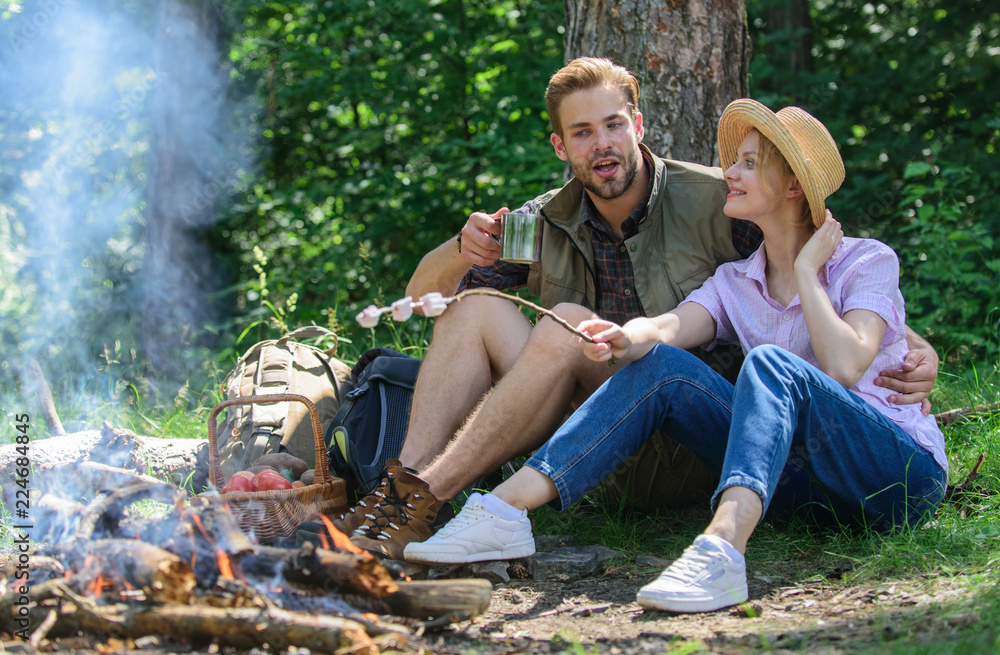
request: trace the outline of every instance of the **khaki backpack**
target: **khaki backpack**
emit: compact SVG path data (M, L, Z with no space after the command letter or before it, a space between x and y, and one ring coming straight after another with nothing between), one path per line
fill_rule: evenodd
M226 400L258 395L289 393L305 396L316 405L324 430L340 408L345 396L353 387L351 368L333 356L336 348L336 335L321 326L307 326L296 330L276 340L263 341L252 346L239 360L224 382ZM267 404L235 405L227 408L225 416L218 429L219 460L225 480L236 472L249 468L262 455L277 452L287 452L306 461L311 469L315 464L316 444L307 408L303 403L282 402ZM326 351L294 340L312 338L333 335L335 346Z

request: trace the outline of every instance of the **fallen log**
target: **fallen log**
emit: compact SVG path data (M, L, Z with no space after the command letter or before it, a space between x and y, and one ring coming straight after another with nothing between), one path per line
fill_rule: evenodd
M99 477L100 467L90 466L94 463L127 471L133 476L145 475L181 486L193 492L201 492L207 484L207 439L168 439L138 436L124 430L117 430L106 426L104 430L91 430L43 439L33 439L31 443L31 470L32 506L36 497L48 490L62 497L70 497L69 489L74 492L71 499L87 503L104 489L122 486L111 479ZM0 446L0 499L12 514L15 502L17 459L24 456L18 452L16 444Z

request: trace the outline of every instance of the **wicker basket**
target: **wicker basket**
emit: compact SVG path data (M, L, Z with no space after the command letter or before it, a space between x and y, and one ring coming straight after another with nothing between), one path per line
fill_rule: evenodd
M250 396L224 401L215 408L208 419L209 465L209 480L218 489L224 484L218 447L217 414L228 406L239 404L263 404L293 401L303 402L309 410L315 442L315 475L313 484L292 489L249 492L212 493L202 496L227 504L243 530L266 544L291 538L301 523L317 519L319 515L340 514L347 510L346 484L343 479L331 475L321 422L315 405L305 396L287 393Z

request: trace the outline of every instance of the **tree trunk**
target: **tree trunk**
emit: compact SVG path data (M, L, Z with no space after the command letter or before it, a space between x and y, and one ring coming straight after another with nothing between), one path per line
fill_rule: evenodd
M809 0L786 0L765 7L763 11L764 29L767 34L767 42L764 47L764 54L766 61L781 65L784 70L783 79L792 80L797 73L813 71L812 47L813 39L813 27L809 11Z
M657 155L704 164L718 164L716 136L718 120L727 104L734 99L748 96L748 68L751 49L743 0L565 0L566 48L567 61L580 56L603 56L630 69L638 77L642 92L640 102L645 128L645 142Z

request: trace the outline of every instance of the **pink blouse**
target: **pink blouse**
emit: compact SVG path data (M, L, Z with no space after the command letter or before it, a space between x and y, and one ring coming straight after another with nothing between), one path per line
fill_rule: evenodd
M854 309L865 309L875 313L885 320L887 327L880 349L874 361L859 381L851 390L903 429L947 471L948 466L943 437L933 416L923 417L920 403L902 406L889 403L890 390L876 386L874 380L882 370L899 368L909 350L905 338L905 313L903 299L898 287L899 269L897 257L892 249L877 240L845 237L819 274L820 283L826 291L837 314L841 316ZM769 297L765 275L766 254L764 244L747 259L724 264L698 289L683 302L694 302L706 308L716 322L716 340L704 346L709 351L718 343L739 343L745 354L758 345L775 344L818 367L798 295L786 307Z

